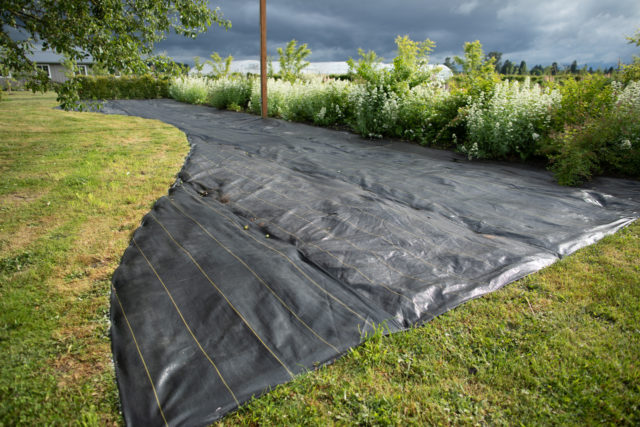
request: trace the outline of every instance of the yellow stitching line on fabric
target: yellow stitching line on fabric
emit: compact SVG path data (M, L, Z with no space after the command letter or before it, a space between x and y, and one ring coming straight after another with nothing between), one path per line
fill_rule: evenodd
M232 251L229 249L216 238L195 219L182 210L171 198L168 198L169 202L179 210L182 214L190 219L194 222L212 239L220 246L237 260L254 275L259 282L268 289L281 304L301 323L320 340L324 343L329 346L337 352L340 352L337 348L328 342L315 331L296 314L277 294L256 272Z
M320 247L310 242L306 242L298 236L292 232L288 231L266 218L261 218L272 224L273 226L294 237L304 244L310 245L315 247L321 251L324 252L335 259L343 265L356 271L364 278L373 286L375 287L376 283L356 267L341 260L331 253ZM379 283L379 287L380 286L386 289L390 292L406 299L413 304L415 302L406 296L391 289L382 283ZM241 205L236 202L231 202L240 208L245 210L250 213L254 217L259 216L251 210Z
M326 294L354 315L370 325L374 326L371 322L348 306L344 302L321 286L294 263L287 255L276 249L269 246L257 239L248 233L249 238L250 237L258 243L271 250L276 252L287 260L308 280L320 290ZM231 219L213 207L205 203L201 200L188 193L187 194L207 208L215 212L219 215L225 218L239 229L243 229Z
M213 281L202 268L199 263L195 260L188 250L178 243L172 235L160 221L151 213L148 214L159 224L170 238L179 248L183 250L203 275L208 280L227 302L229 305L267 350L282 366L293 379L294 375L289 369L278 357L262 339L240 312L231 302L218 286Z
M290 263L308 280L315 286L354 315L362 320L365 325L368 324L373 327L375 327L375 325L363 316L356 312L337 297L320 285L295 264L289 257L280 251L265 244L254 237L249 235L255 241L265 247L277 253L286 259ZM211 206L202 202L199 198L195 198L193 195L189 194L189 196L196 200L204 206L212 210L229 221L239 229L243 229L238 225L234 221Z
M133 242L144 258L153 272L164 288L171 301L183 322L186 328L201 351L214 368L216 372L227 389L238 406L240 404L234 393L222 375L214 361L210 357L203 348L183 316L170 292L154 267L144 252L133 238Z
M161 406L157 392L154 384L143 356L140 349L136 338L130 323L126 315L125 311L117 293L116 289L112 285L112 291L114 295L115 295L124 317L135 344L138 354L143 364L146 373L152 388L157 405L161 415L164 421L166 426L169 426Z

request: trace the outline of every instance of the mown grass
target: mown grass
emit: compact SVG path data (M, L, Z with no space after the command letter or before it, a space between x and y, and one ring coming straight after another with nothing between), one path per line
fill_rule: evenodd
M156 199L166 192L189 149L185 136L175 128L156 121L88 113L72 113L55 110L55 94L42 95L14 92L0 101L0 300L0 425L121 424L108 335L110 277L130 239L130 234Z
M546 269L490 295L468 303L417 329L389 336L376 335L331 366L306 374L254 401L222 421L221 425L249 424L278 425L364 424L369 425L439 424L541 425L554 424L640 424L640 224L636 224ZM156 121L52 110L54 96L12 95L0 103L0 288L0 424L121 424L107 332L109 279L134 229L153 201L166 192L188 149L183 134Z

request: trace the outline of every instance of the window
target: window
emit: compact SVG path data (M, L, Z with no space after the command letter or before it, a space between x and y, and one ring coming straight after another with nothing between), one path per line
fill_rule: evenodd
M51 74L49 65L36 65L37 69L38 69L42 70L46 72L49 78L51 78Z
M78 74L81 75L87 76L88 74L88 70L86 65L78 65Z

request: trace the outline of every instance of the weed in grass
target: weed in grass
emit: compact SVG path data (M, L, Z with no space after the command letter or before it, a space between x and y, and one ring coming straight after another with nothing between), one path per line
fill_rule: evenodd
M28 251L17 255L4 258L0 260L0 274L8 274L23 270L24 269L33 262L33 254Z

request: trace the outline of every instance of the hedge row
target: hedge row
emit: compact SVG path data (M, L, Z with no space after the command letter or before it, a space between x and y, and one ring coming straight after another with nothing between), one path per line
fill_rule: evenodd
M123 76L119 77L111 76L80 76L75 78L80 82L80 89L79 94L81 99L92 100L119 99L144 99L169 98L169 77L157 77L149 75L142 76Z

